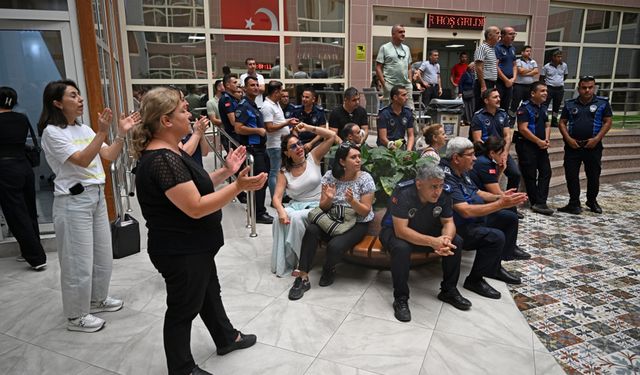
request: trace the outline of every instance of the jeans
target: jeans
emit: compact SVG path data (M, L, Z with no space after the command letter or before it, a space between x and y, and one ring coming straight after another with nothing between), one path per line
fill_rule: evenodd
M267 153L269 160L270 165L268 177L268 186L270 194L272 200L274 194L277 180L277 176L279 171L281 167L281 148L267 148Z

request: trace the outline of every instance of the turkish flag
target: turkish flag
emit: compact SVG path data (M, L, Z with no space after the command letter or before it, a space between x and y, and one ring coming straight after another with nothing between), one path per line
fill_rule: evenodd
M275 31L279 30L278 12L279 14L278 0L221 0L221 28L252 30L270 30ZM253 41L273 43L278 43L280 39L276 36L233 35L224 35L224 41ZM286 11L283 19L286 19ZM284 8L286 10L286 0ZM286 29L286 20L285 22L285 31Z

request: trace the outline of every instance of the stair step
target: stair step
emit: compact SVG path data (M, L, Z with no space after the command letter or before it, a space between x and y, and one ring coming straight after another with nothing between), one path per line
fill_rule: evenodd
M640 167L634 167L630 168L602 169L600 180L600 184L609 183L615 183L623 181L628 181L636 179L640 179ZM550 191L549 196L553 196L557 194L567 194L566 181L565 182L564 172L560 175L556 175L551 178L550 185ZM584 172L579 173L581 187L583 190L586 186L586 176Z

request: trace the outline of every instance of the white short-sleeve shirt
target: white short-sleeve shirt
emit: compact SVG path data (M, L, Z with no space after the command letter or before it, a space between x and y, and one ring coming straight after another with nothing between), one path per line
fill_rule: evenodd
M284 122L286 120L282 109L279 104L274 102L268 97L264 101L261 109L260 109L265 123L270 122L276 124ZM290 133L290 130L288 126L284 126L284 127L274 132L267 132L266 148L281 148L281 137Z

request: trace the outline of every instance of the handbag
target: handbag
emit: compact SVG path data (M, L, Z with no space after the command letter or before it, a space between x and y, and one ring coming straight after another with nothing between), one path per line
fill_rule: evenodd
M357 214L353 208L341 205L334 204L329 210L325 212L319 206L309 212L308 217L309 221L316 224L326 233L332 237L343 234L355 226Z
M470 100L474 98L474 91L472 90L465 90L462 92L462 96L463 100Z
M119 216L111 224L112 245L113 257L115 259L119 259L140 252L140 233L138 220L126 213L123 217Z
M25 144L25 155L29 162L32 167L38 167L40 164L40 157L41 149L39 145L33 129L29 123L29 130L31 137L33 141L33 145Z

